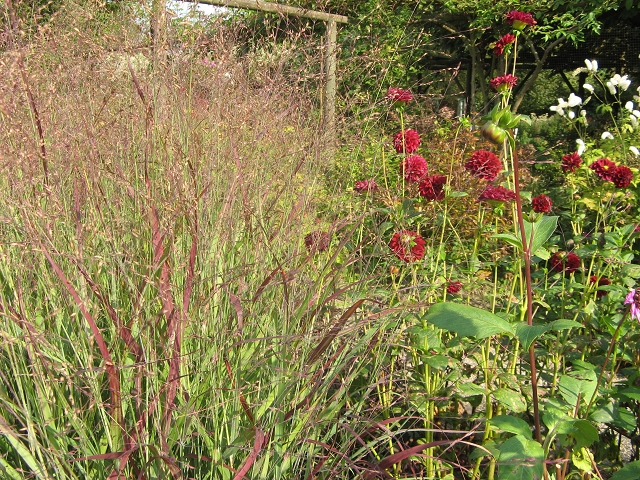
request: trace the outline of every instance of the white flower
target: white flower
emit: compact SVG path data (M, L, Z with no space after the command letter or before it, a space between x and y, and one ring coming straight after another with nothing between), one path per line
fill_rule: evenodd
M638 120L635 116L631 115L629 118L629 119L631 123L633 128L636 129L638 125Z
M580 116L582 117L586 117L587 112L585 111L587 110L580 110Z
M577 151L578 155L582 155L586 149L587 148L583 140L581 139L577 139L576 141L577 147L578 145Z
M568 99L567 103L569 107L574 107L579 105L582 104L582 99L574 94L575 93L571 93Z
M559 106L554 105L548 108L552 111L553 111L562 116L564 116L564 112L563 108Z
M640 156L640 151L637 147L633 146L630 146L629 149L635 156Z
M607 83L606 81L606 86L607 86L609 90L612 95L615 95L617 91L615 85L611 82L613 81L608 81Z
M570 106L568 102L567 102L562 98L558 98L558 107L562 108L566 108Z
M602 133L601 138L602 140L609 139L614 139L614 137L610 132L606 131Z
M627 101L625 105L625 109L626 109L631 112L633 111L634 107L634 105L632 101Z
M636 117L639 118L640 118L640 111L638 110L633 110L632 114Z
M598 70L598 64L596 60L591 60L585 59L585 63L588 71L595 72Z
M595 92L594 91L594 87L591 84L587 83L586 82L583 86L583 88L591 93Z
M570 111L568 112L568 116L570 119L574 119L575 117L575 113L574 111Z
M631 83L631 80L629 80L628 75L625 75L620 79L618 84L623 91L626 91L629 87Z

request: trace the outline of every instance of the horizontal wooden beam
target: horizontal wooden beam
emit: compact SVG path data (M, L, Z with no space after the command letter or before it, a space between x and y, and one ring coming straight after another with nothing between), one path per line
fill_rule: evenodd
M290 15L324 21L334 21L340 23L348 23L348 17L340 15L331 14L323 12L284 5L276 3L256 0L180 0L184 2L197 3L234 8L248 9L285 15Z

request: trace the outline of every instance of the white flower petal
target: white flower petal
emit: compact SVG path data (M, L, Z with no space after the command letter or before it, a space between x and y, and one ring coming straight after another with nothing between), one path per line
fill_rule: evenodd
M582 99L573 93L571 93L569 97L567 102L569 107L574 107L579 105L582 104Z
M610 81L609 80L606 84L609 90L612 95L615 95L617 92L615 85Z
M602 140L609 139L614 139L614 137L610 132L606 131L602 133L601 138Z
M626 75L620 80L619 84L620 88L624 91L626 91L629 87L631 84L631 80L628 79L628 75Z
M631 112L633 111L634 107L634 105L632 101L627 101L625 105L625 109L626 109Z
M636 117L639 118L640 118L640 110L633 110L632 114Z
M598 69L598 62L596 60L592 60L592 63L591 61L593 71L596 72Z
M635 156L640 156L640 151L637 147L633 146L630 146L629 149Z
M578 145L577 151L578 155L582 155L587 148L583 140L581 139L577 139L576 141L577 147Z
M587 83L586 82L583 86L584 89L592 93L594 92L594 88L591 84Z
M586 59L585 58L584 62L587 68L587 70L591 71L593 68L590 60Z
M576 116L574 111L570 111L568 112L568 116L570 119L574 119L575 117Z
M580 110L580 116L582 117L586 117L587 112L585 111L587 110Z

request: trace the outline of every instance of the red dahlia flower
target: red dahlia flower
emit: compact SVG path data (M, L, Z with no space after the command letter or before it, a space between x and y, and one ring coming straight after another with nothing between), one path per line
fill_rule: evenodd
M458 293L461 289L462 287L462 283L458 281L454 281L456 282L449 282L449 283L446 289L448 294L454 294Z
M465 164L465 169L476 177L490 181L495 179L502 169L502 163L498 157L492 152L484 150L479 150L474 152L470 158Z
M612 175L612 180L617 188L625 188L629 186L633 178L633 173L629 167L623 166L622 165L616 167Z
M512 26L517 30L523 30L527 25L532 26L537 24L536 20L533 17L530 13L513 10L507 14L506 19L507 23Z
M354 185L354 190L357 192L366 192L364 191L371 192L377 190L378 186L374 179L366 179L368 180L356 181Z
M539 213L546 213L550 212L553 204L551 198L543 194L542 194L532 199L532 205L534 212Z
M598 278L596 275L594 275L590 277L590 283L596 283L599 288L599 286L603 286L610 285L612 281L605 277ZM602 297L607 295L609 291L603 290L597 290L596 294L598 299L599 298L603 298Z
M510 89L515 85L517 81L517 77L511 74L500 76L494 78L489 82L492 89L497 92L504 92Z
M501 38L497 41L494 47L494 55L499 56L503 54L505 47L515 41L516 37L512 33L507 33Z
M606 158L600 158L589 166L602 180L609 181L613 181L614 174L617 167L615 163Z
M393 102L397 102L406 104L410 102L413 98L413 97L410 91L399 88L391 87L388 91L385 97L393 101Z
M330 236L327 232L319 231L313 231L305 236L304 240L307 250L312 253L322 252L327 250L329 246L330 242Z
M515 192L501 186L496 186L488 185L483 192L479 196L477 201L483 201L506 202L512 200L516 198Z
M419 133L412 129L408 129L403 132L400 132L395 135L393 141L394 147L398 153L405 153L409 154L415 152L418 148L421 142Z
M580 268L580 259L576 254L572 252L567 253L555 252L549 260L551 268L550 271L563 271L566 273L572 273Z
M411 155L406 157L402 163L401 168L404 177L407 182L419 182L427 173L428 168L426 160L422 156L418 155Z
M389 244L389 246L396 256L400 259L406 262L411 262L419 260L423 258L425 253L425 240L416 232L407 230L403 230L394 234Z
M443 200L445 195L444 190L444 186L447 181L447 177L444 175L434 175L432 176L428 176L423 178L419 185L419 192L421 196L426 198L429 200Z
M568 154L563 156L562 161L561 168L565 173L570 172L574 172L581 166L582 160L580 156L577 152L572 152L574 153Z

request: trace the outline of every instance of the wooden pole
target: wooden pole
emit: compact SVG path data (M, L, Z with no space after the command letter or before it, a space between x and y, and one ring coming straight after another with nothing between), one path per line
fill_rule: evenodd
M285 15L290 15L324 21L332 21L340 23L348 23L348 17L340 15L331 14L323 12L311 10L258 0L198 0L197 3L219 6L234 8L250 9ZM196 0L180 0L192 3L196 3Z

